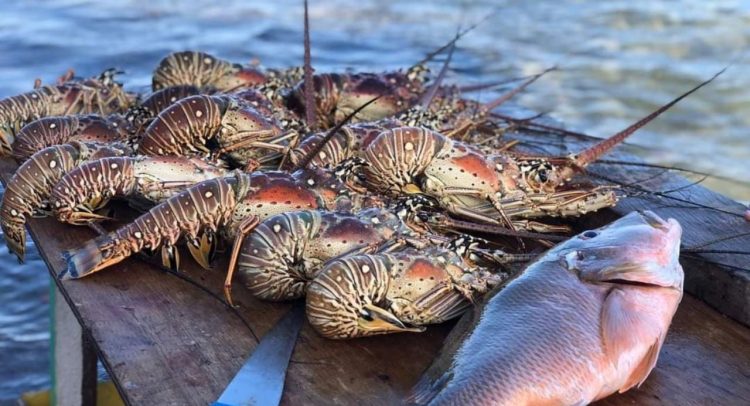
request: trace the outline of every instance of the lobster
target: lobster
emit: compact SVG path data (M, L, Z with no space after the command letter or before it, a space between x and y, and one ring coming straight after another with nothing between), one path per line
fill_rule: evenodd
M141 102L140 106L148 111L150 117L156 117L159 113L179 100L192 96L202 94L198 87L191 85L176 85L172 86L166 87L154 92Z
M103 158L84 163L69 172L59 180L52 190L50 198L50 205L55 216L59 221L76 225L84 225L109 218L96 213L100 209L112 198L138 198L157 203L163 201L172 196L199 182L226 175L226 169L206 163L198 158L178 157L119 156Z
M315 128L329 128L366 102L378 96L378 101L362 111L355 117L354 121L372 121L393 115L409 106L418 99L424 89L425 76L428 71L424 64L419 64L409 69L405 72L391 72L378 74L370 73L353 73L349 74L331 73L315 75L313 79L314 94ZM302 116L306 108L304 93L304 80L292 89L288 97L288 106Z
M99 77L84 79L71 79L59 84L42 86L26 93L0 100L0 155L10 154L12 145L18 131L25 125L32 121L46 116L94 113L104 115L116 112L123 112L133 104L135 97L123 91L122 85L114 80L114 75L119 72L114 69L107 69Z
M22 128L17 135L12 147L12 155L17 162L21 163L27 160L35 153L49 146L67 143L73 141L95 142L104 144L122 141L126 143L135 137L145 118L146 113L142 109L132 108L127 115L113 114L107 116L93 115L78 116L73 115L46 117L33 121Z
M377 98L376 102L358 112L353 121L373 121L397 115L414 106L421 99L431 100L437 93L441 93L440 99L453 101L457 99L454 89L441 89L440 83L444 77L456 43L462 37L475 28L478 24L459 33L449 42L431 53L421 61L404 71L377 73L328 73L312 75L311 85L306 79L300 82L288 93L287 106L300 115L309 114L313 122L307 124L312 128L328 129L369 100ZM429 89L425 87L429 70L426 64L438 54L449 48L450 52L440 73ZM439 117L448 113L455 114L459 112L450 109L459 105L454 103L447 107L443 101L436 112ZM309 44L307 18L305 24L306 65L309 65ZM536 77L517 91L520 91L539 77ZM306 93L312 93L314 97L306 97ZM309 112L308 103L312 105ZM424 105L421 109L426 110Z
M335 208L341 210L356 210L366 205L378 205L380 200L361 195L350 187L352 172L357 169L359 164L356 160L346 162L333 170L317 168L299 170L292 174L285 172L254 172L250 174L236 172L231 176L205 181L194 186L154 207L130 224L109 235L88 243L80 250L66 253L68 266L60 277L74 278L81 277L115 264L144 249L153 251L161 247L163 265L175 269L179 268L179 257L174 245L184 236L191 254L202 267L209 268L216 250L217 234L220 227L226 240L232 241L237 234L244 236L261 220L269 216L289 211L320 208ZM200 99L211 96L196 96L182 100L159 115L171 115L172 109L185 105L193 109L192 114L200 118L203 110L193 105ZM342 126L343 122L330 131L334 132ZM156 121L149 128L156 126Z
M25 251L25 231L24 226L28 217L35 215L45 215L49 213L49 198L53 188L64 175L88 160L112 156L121 156L130 152L126 146L114 144L104 144L76 141L66 144L56 145L45 148L34 154L17 169L14 175L8 183L0 205L0 222L9 250L15 254L22 263L24 259Z
M363 156L364 151L381 132L404 126L417 126L443 132L452 137L464 137L471 134L471 128L477 128L484 123L489 126L488 113L524 89L554 68L550 68L530 78L520 85L496 99L484 104L459 98L458 93L439 87L452 52L430 90L425 92L421 104L402 111L394 117L381 119L373 122L362 122L344 126L328 140L321 132L310 134L292 149L283 150L285 157L282 168L290 168L298 164L303 156L313 155L309 163L316 166L331 167L338 165L344 159Z
M637 130L681 100L711 82L719 73L676 98L627 128L583 151L566 157L545 157L519 156L507 153L485 154L472 146L427 129L406 127L385 131L369 144L365 152L364 180L367 186L376 192L399 195L405 193L423 193L438 200L443 208L454 214L482 222L502 225L512 229L519 228L542 232L566 231L564 227L548 225L528 220L545 216L575 216L614 205L618 198L612 187L573 187L565 184L589 164L608 152Z
M344 339L399 332L422 332L427 324L439 323L460 316L478 297L509 278L511 274L504 272L491 272L481 267L471 267L454 250L436 246L420 251L412 249L391 253L355 255L331 261L316 276L308 286L306 298L306 313L311 326L324 337L334 339Z
M172 53L163 58L159 63L153 74L152 85L153 90L157 91L172 86L187 85L196 87L203 92L230 92L241 88L254 86L263 83L266 78L264 74L251 67L247 67L224 60L203 52L195 51L183 51Z
M255 227L247 237L235 239L224 290L228 302L232 304L230 292L235 265L240 279L253 295L264 300L287 300L302 297L306 287L325 262L333 258L354 253L372 252L382 249L384 245L401 246L403 242L393 243L395 239L416 245L423 231L414 222L416 212L424 207L433 207L433 202L422 196L413 196L398 203L393 209L371 208L359 211L355 214L334 211L310 210L279 214L268 218Z
M207 145L208 140L218 143L219 149L215 154L224 153L243 166L256 160L262 163L275 159L279 155L262 154L260 148L282 143L292 136L292 132L284 132L278 122L263 115L247 101L236 96L220 95L197 95L180 100L161 112L145 131L138 150L141 154L152 155L191 155L210 156L211 152Z
M185 240L192 255L201 266L209 268L216 249L217 235L231 241L245 235L260 221L270 216L286 212L339 206L359 209L352 205L368 203L368 200L350 199L348 189L333 172L317 169L301 171L292 174L276 171L245 173L236 171L227 176L204 181L158 204L129 224L110 234L89 242L81 249L66 253L68 267L60 276L66 278L79 278L113 265L144 249L154 252L161 247L163 264L173 269L179 268L179 257L175 246L181 238Z

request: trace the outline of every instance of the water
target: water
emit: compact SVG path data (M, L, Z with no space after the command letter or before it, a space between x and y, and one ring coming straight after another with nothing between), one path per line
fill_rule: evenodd
M631 142L648 162L685 167L745 181L750 167L748 132L750 123L750 71L744 51L750 43L750 2L685 0L679 3L638 0L601 2L566 1L545 2L439 1L426 4L404 0L359 0L354 6L348 0L312 1L311 14L314 65L320 70L384 70L407 66L452 37L459 25L467 26L495 8L496 14L459 43L449 81L471 83L535 73L557 63L563 70L547 76L516 100L535 111L546 111L572 128L602 137L619 130L710 75L734 59L740 58L718 81L694 95L636 135ZM43 1L3 2L0 25L0 97L27 91L38 76L49 83L71 66L82 75L93 75L112 65L128 70L125 80L129 89L146 90L152 69L163 55L173 50L200 49L240 63L257 57L268 67L279 67L302 63L301 29L302 9L299 1L249 2L240 0L208 1L102 1L66 0L55 2ZM20 267L10 255L0 253L0 400L16 398L20 392L49 386L48 276L37 252L30 246L27 263ZM709 180L708 185L742 201L750 200L748 183ZM491 98L491 91L479 96Z

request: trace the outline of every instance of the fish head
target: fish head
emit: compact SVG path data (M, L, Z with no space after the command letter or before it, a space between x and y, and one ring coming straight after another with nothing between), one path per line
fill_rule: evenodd
M562 244L554 250L559 252L558 258L566 269L576 273L582 281L657 286L682 290L684 275L679 261L680 245L682 230L678 222L673 219L664 220L652 211L633 212L614 222L598 229L585 231Z

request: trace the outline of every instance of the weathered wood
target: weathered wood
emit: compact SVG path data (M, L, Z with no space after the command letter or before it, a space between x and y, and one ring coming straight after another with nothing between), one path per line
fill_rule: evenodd
M54 384L55 403L59 405L96 405L97 369L97 357L93 344L85 334L79 322L71 310L68 304L61 296L57 288L54 294L54 332L52 345L54 346Z
M206 404L216 399L257 344L253 335L234 311L195 286L133 258L111 269L81 280L57 282L76 316L95 341L101 358L126 402L132 404ZM435 356L452 324L430 327L426 333L385 336L339 342L322 339L307 326L303 328L290 365L282 404L392 404L400 401ZM638 390L606 400L604 404L649 403L690 404L713 398L725 404L746 404L750 398L747 376L750 370L750 330L722 316L688 295L680 307L654 375ZM747 271L741 271L746 257L704 255L711 260L720 260L738 269L700 262L686 261L687 288L726 313L747 322L747 297L741 298L741 289L747 289ZM642 199L625 199L614 212L585 217L580 224L605 222L607 218L637 207L650 207L662 215L675 217L684 224L686 245L692 245L718 237L750 230L748 224L705 210L656 207L669 201L655 203ZM46 263L53 275L63 269L62 250L76 247L95 235L91 230L60 225L51 219L34 219L29 222L31 232ZM238 312L258 336L262 336L278 319L289 305L258 302L241 289L235 288L235 299L240 305ZM223 270L201 271L184 255L184 276L218 294L223 283ZM561 143L578 146L591 141L553 135L517 134L518 139L542 145L542 151L551 152ZM649 176L649 170L608 167L606 173L624 180ZM694 188L691 195L736 211L737 206L701 188ZM660 183L651 186L663 190L683 181L673 176L664 176ZM8 160L0 160L0 175L6 182L13 165ZM750 246L747 239L737 239L714 248ZM720 298L721 292L732 297Z

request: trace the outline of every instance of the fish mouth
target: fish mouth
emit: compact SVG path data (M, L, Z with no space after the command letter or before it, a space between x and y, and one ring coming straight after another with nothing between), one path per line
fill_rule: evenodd
M657 238L662 241L658 244L663 244L668 253L669 262L674 266L679 266L680 247L681 245L682 227L676 219L672 218L665 220L653 212L647 210L639 213L644 221L654 228L663 232L664 234Z
M639 213L645 222L654 228L665 232L672 237L679 241L682 234L682 228L678 221L673 218L663 219L654 212L646 210Z

